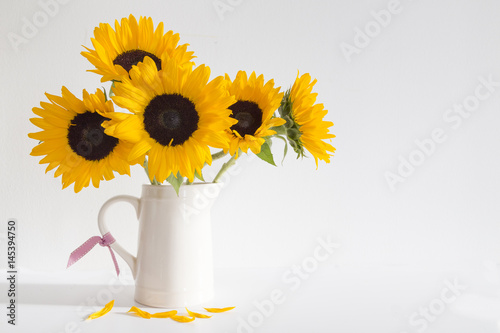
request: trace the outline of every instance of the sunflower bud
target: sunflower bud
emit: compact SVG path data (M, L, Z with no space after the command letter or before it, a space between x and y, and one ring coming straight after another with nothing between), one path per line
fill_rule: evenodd
M298 129L294 128L288 128L287 131L287 136L290 140L295 141L299 140L301 133Z
M291 117L287 115L282 118L287 122L284 125L287 129L292 128L294 125L294 123Z

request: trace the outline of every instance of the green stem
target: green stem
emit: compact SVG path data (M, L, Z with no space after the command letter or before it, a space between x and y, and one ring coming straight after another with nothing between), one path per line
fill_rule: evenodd
M216 153L212 154L212 161L217 160L225 156L226 156L227 152L226 154L222 149L221 151Z
M216 176L213 181L213 183L218 183L222 175L232 166L236 163L236 160L234 156L230 156L232 157L225 163L224 163Z

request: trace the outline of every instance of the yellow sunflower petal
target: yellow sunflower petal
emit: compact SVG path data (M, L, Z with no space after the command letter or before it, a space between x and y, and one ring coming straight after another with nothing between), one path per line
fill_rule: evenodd
M162 312L156 313L151 315L152 318L170 318L178 313L177 312L176 310L170 310L172 311Z
M134 145L128 157L129 160L132 161L137 159L142 156L146 156L144 155L151 149L151 145L148 140L142 140L144 141L140 141Z
M209 82L210 70L207 66L200 66L193 70L190 66L183 66L165 55L161 72L156 68L152 59L147 58L131 70L130 78L125 78L115 86L113 101L134 113L127 116L108 116L111 120L104 123L105 132L122 140L136 143L129 156L130 161L148 155L148 166L149 178L162 182L172 174L186 177L193 182L195 170L201 170L205 164L211 164L210 147L219 148L229 147L225 130L236 121L231 118L228 107L234 102L234 98L230 97L220 77Z
M102 75L101 82L112 80L121 81L128 76L129 72L133 66L143 61L146 56L152 59L157 63L161 65L161 59L166 55L176 60L182 66L190 63L193 57L192 52L186 52L186 45L178 45L179 39L179 35L169 31L163 34L163 23L160 23L155 31L153 22L151 18L140 17L138 22L132 14L127 18L122 18L120 22L115 21L114 30L109 23L101 23L94 31L94 36L91 40L94 49L85 47L86 51L80 53L95 66L95 69L89 71Z
M295 82L284 98L288 106L280 110L283 116L289 117L293 122L294 130L299 132L299 135L289 135L289 139L296 143L294 149L299 157L304 155L304 148L313 155L316 165L318 169L318 161L322 160L330 164L330 157L335 152L335 148L323 140L329 140L335 137L330 131L330 127L334 125L332 122L323 120L327 113L322 104L316 103L317 93L313 93L312 90L317 81L312 79L310 74L306 73L301 76L297 75Z
M213 313L220 313L224 312L229 311L235 308L236 307L226 307L224 308L203 308L207 311Z
M253 71L249 77L244 71L239 71L232 83L227 74L225 79L228 92L236 98L236 102L228 108L232 110L232 117L239 121L226 130L227 139L230 140L230 145L229 152L237 158L239 149L246 153L250 147L252 152L256 153L260 152L260 146L265 142L264 138L276 134L269 128L285 124L284 120L280 118L272 118L280 104L284 94L280 92L280 88L274 88L274 81L271 80L266 83L262 74L258 76Z
M188 314L190 317L201 318L210 318L213 316L210 316L194 312L190 311L189 309L185 308L188 313Z
M103 316L109 312L110 312L114 305L114 300L112 300L104 306L104 308L88 316L87 320L92 320Z
M178 315L174 315L170 317L170 318L178 322L185 323L194 321L197 318L193 317L183 316Z
M78 192L92 183L95 187L99 186L100 181L104 179L109 180L114 178L113 170L122 174L129 173L130 165L137 161L129 162L126 158L132 148L131 144L106 134L100 124L106 120L111 121L114 116L113 104L107 100L104 94L100 89L94 94L82 91L82 101L63 86L61 96L46 94L51 103L44 102L40 103L41 108L33 108L33 112L42 118L31 118L31 122L42 129L42 131L28 134L30 138L43 142L32 149L31 156L45 156L40 160L40 164L48 163L47 171L57 168L54 174L55 177L62 176L63 189L74 183L74 191Z
M130 310L127 312L133 313L138 316L146 319L150 319L152 316L151 314L138 308L134 306L132 306Z

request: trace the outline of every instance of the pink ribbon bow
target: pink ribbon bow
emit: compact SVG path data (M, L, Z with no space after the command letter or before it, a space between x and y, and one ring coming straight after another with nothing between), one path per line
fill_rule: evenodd
M109 232L102 236L104 237L95 236L90 238L79 247L71 253L68 263L67 268L74 264L84 256L97 244L98 244L104 247L108 247L114 263L117 274L119 276L119 269L117 261L113 251L110 246L110 245L114 243L115 241L114 237Z

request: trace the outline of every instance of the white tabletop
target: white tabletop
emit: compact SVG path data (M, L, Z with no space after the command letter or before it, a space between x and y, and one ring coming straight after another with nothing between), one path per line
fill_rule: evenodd
M500 293L498 265L492 264L466 269L431 269L414 266L356 267L338 267L327 263L314 269L305 270L300 267L241 269L233 268L215 269L216 295L214 300L206 304L190 307L192 311L205 313L202 307L220 307L237 306L234 310L225 313L215 314L209 319L198 319L190 323L177 323L170 319L143 319L126 313L132 305L153 313L166 310L149 308L133 302L133 279L124 270L118 280L111 271L81 272L70 269L62 272L44 273L19 269L17 276L16 326L8 325L6 314L6 279L2 277L0 286L2 301L1 332L218 332L236 332L240 333L263 332L281 332L400 333L425 332L458 333L473 332L488 333L499 332L500 312ZM91 313L100 309L111 299L115 299L115 306L106 316L90 321L83 320ZM184 309L177 309L180 314L186 313ZM6 272L2 271L0 276L7 276Z

